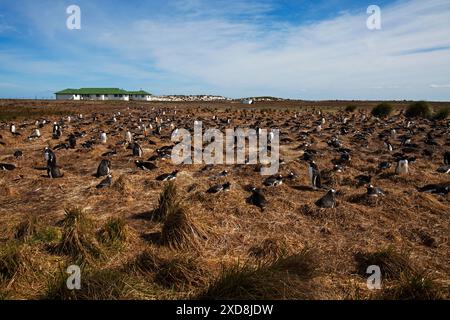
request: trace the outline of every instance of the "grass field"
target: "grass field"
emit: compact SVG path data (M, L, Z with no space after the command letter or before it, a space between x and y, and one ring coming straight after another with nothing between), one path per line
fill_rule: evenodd
M450 183L449 175L435 172L443 163L443 153L450 150L450 120L407 119L400 113L408 107L409 102L393 102L394 112L384 120L373 117L369 113L379 102L337 101L310 102L304 101L263 102L250 106L229 102L206 103L76 102L20 100L0 100L0 163L14 163L18 168L0 173L0 299L448 299L450 280L449 254L450 206L449 196L417 192L417 188L429 183ZM157 168L147 172L137 168L130 150L121 144L126 130L130 130L143 149L143 161L155 154L156 149L170 144L171 123L180 128L192 128L194 120L202 120L205 127L226 128L221 120L231 119L230 126L280 128L280 155L284 160L279 173L284 176L293 171L298 177L275 187L263 187L263 177L255 171L255 165L216 165L209 171L202 170L204 165L173 165L170 160L155 160ZM396 175L393 167L381 173L377 164L393 159L377 135L394 127L399 137L413 131L415 147L408 155L417 157L408 175ZM313 204L327 191L310 189L308 179L308 163L301 160L306 148L315 149L317 166L323 171L324 183L338 191L337 208L321 209ZM34 168L44 166L43 149L47 146L54 147L74 132L84 132L75 149L55 150L58 163L65 174L61 179L48 179L45 172ZM115 148L118 154L111 157L113 181L111 188L96 189L101 179L94 176L104 153ZM326 143L335 135L351 152L351 160L342 173L332 171L332 161L340 154ZM384 189L386 196L374 200L367 198L365 186L357 186L355 177L362 174L372 174L372 183ZM82 272L82 290L67 290L65 269L72 264L80 265ZM368 290L366 270L368 265L379 265L382 272L382 290ZM246 202L250 185L260 187L269 203L264 211ZM144 135L137 129L140 117L144 123L154 123L155 116L166 119L161 135L151 133ZM52 122L66 119L69 114L73 120L63 125L63 136L52 140ZM213 184L231 182L231 191L215 194L205 193ZM177 169L181 171L173 183L157 181L155 177ZM40 128L41 138L28 140L36 120L48 121ZM399 139L392 138L393 153L405 150ZM438 145L428 146L423 142L431 130ZM449 107L450 103L431 103L434 112ZM97 142L101 130L108 134L107 144ZM10 135L10 123L15 124L21 136ZM226 169L229 173L227 177L214 178L216 174ZM346 117L347 134L338 134ZM91 148L83 148L81 143L95 139ZM325 122L319 132L316 123L322 116ZM23 157L17 159L13 155L16 150L23 150ZM357 106L354 112L343 111L350 105ZM117 122L111 122L113 114L118 112ZM364 133L364 140L356 139L360 133Z

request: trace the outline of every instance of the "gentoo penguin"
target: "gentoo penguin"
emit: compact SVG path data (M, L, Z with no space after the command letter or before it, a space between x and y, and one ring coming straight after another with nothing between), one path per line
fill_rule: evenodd
M391 152L393 151L393 147L391 143L389 141L385 141L384 144L388 151Z
M107 136L105 132L102 132L100 135L100 139L101 143L105 144L107 141Z
M104 159L100 161L100 163L97 170L97 177L99 177L106 176L110 174L111 170L110 168L111 164L110 160Z
M260 190L253 187L251 190L252 194L248 199L249 203L250 203L260 208L262 212L266 207L267 205L267 201L265 197Z
M354 178L357 180L357 185L360 186L364 185L365 184L370 184L372 177L371 175L359 175Z
M17 167L13 164L4 163L0 163L0 170L2 170L6 171L6 170L10 171L15 169Z
M229 191L231 186L232 185L228 182L227 182L223 184L219 184L211 187L207 190L207 193L217 193L221 191Z
M13 155L14 155L15 158L18 159L23 157L23 152L20 150L16 150Z
M30 134L29 139L35 139L40 137L41 136L40 131L40 130L36 128L36 129L33 130L31 136Z
M336 204L335 196L336 192L334 189L331 189L321 198L315 202L315 205L321 208L335 208Z
M373 185L369 184L367 187L367 196L372 197L384 196L385 194L383 190L382 189L378 187L374 187Z
M49 147L45 147L44 150L44 158L47 163L47 166L56 166L56 157L54 153Z
M133 155L133 156L140 157L141 157L143 152L141 146L137 143L135 142L133 145L132 149Z
M136 160L135 163L137 167L145 171L148 171L153 170L157 168L155 164L151 162L146 161L142 162L143 161Z
M448 166L443 166L439 167L436 171L439 173L443 173L448 174L450 173L450 165L446 165Z
M450 165L450 152L448 151L447 150L444 154L444 164L446 165Z
M112 184L112 176L110 173L106 178L101 181L96 187L98 189L100 189L111 186Z
M287 178L290 180L295 180L297 177L296 173L292 172L291 170L288 174Z
M63 177L63 173L61 172L59 167L51 164L47 166L47 171L48 177L52 179L57 178Z
M132 141L132 135L130 131L127 131L125 135L125 138L126 142L131 143Z
M386 170L390 168L391 167L391 163L387 162L381 162L380 164L379 162L378 168L381 170Z
M276 186L281 185L283 181L281 180L283 179L282 175L275 175L277 176L273 176L266 178L263 184L266 186Z
M176 177L179 171L178 170L174 170L174 171L170 173L166 173L161 175L156 178L156 180L161 181L170 181L176 179Z
M321 179L320 172L315 162L313 161L312 160L309 164L308 174L309 176L311 185L313 189L321 188Z
M70 134L68 140L69 146L72 150L73 149L76 147L76 137L72 134Z
M418 189L419 192L434 193L432 194L447 195L449 192L449 183L443 183L439 184L430 184L425 186Z
M397 163L396 171L395 171L397 175L404 174L408 174L409 172L409 167L408 160L404 159L399 159Z
M60 137L62 133L60 126L55 122L54 121L52 132L52 137L55 139L61 138Z
M19 135L21 134L17 132L15 124L11 124L10 127L10 131L12 135Z

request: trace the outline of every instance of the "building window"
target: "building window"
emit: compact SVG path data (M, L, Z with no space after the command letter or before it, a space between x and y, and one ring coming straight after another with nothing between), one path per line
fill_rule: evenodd
M141 95L141 98L144 98L145 96L146 95Z
M100 97L100 94L96 94L96 97Z
M119 94L120 99L123 95L121 94Z
M118 95L116 94L114 94L114 97L118 97Z

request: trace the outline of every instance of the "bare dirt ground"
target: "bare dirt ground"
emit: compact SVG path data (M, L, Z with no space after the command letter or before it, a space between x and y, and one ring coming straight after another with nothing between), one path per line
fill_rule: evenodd
M110 217L123 217L130 234L118 250L108 250L104 258L90 264L85 272L106 271L120 273L124 285L119 292L112 291L108 296L95 295L84 298L152 299L197 298L223 276L223 270L235 265L258 266L272 254L294 255L307 249L314 253L310 264L315 274L308 280L287 277L283 282L284 289L293 289L295 294L268 294L269 298L350 299L386 297L366 287L367 276L358 271L358 253L368 254L389 249L409 256L408 264L419 270L441 290L443 298L448 298L450 279L450 252L449 248L450 208L449 196L417 192L417 188L431 183L450 183L449 174L436 172L443 163L444 152L450 150L450 120L434 121L419 119L409 120L399 113L408 103L396 103L393 115L384 121L370 116L370 110L377 102L268 102L247 106L236 103L199 103L71 102L2 100L0 107L0 163L15 164L17 169L0 171L0 247L18 246L24 255L11 275L0 277L0 297L7 299L44 299L63 269L72 262L72 257L49 250L49 244L60 241L63 230L61 223L66 208L81 207L93 220L98 231ZM128 129L143 148L141 160L148 160L160 147L173 144L170 139L171 127L193 129L194 120L202 120L204 128L260 127L281 129L280 156L285 160L278 173L286 177L290 171L296 173L297 178L274 187L263 186L264 177L255 171L255 165L214 166L210 171L202 171L203 165L173 165L170 159L155 160L156 170L144 171L136 167L131 151L121 144ZM157 206L159 196L167 182L157 181L156 176L179 169L175 183L188 215L206 233L195 248L169 248L160 242L162 223L145 218ZM146 274L124 271L144 250L150 250L156 256L170 261L178 256L195 258L192 274L198 274L198 281L185 280L189 275L163 282L158 269ZM314 149L317 153L314 158L319 168L330 177L324 184L338 191L336 208L320 209L314 203L328 191L310 189L308 177L308 162L301 159L306 149ZM75 149L54 150L64 177L50 180L44 171L34 169L45 165L43 151L46 146L53 148L75 132L84 132ZM33 216L37 218L40 229L55 231L55 237L19 241L14 237L18 224ZM413 132L411 141L415 146L406 155L418 157L410 166L410 174L396 175L393 154L405 152L399 137ZM326 144L335 135L345 148L350 149L351 160L341 173L333 171L332 159L339 158L340 152ZM101 189L95 187L102 179L94 176L101 159L109 159L112 164L113 187ZM355 176L372 174L372 184L383 189L386 195L375 200L365 198L366 187L357 185ZM247 189L250 185L260 188L269 203L264 211L245 201L252 193ZM163 119L161 136L149 130L146 136L138 127L141 122L156 128L155 116ZM379 137L380 133L396 129L396 137L389 137L394 150L389 152ZM231 182L231 191L210 194L205 191L214 184ZM52 123L65 119L61 139L52 139ZM45 119L47 123L40 128L41 137L33 140L28 139L37 122ZM400 279L383 279L383 290L400 285ZM377 168L381 161L392 162L392 168L382 172ZM437 145L431 146L423 143L431 130ZM106 145L99 142L100 131L106 132L108 139ZM8 131L11 123L15 124L20 135L14 136ZM347 105L355 105L359 108L353 113L343 111ZM107 158L101 155L113 149L118 150L116 155ZM91 148L84 148L82 143L92 139L96 141ZM214 179L214 175L228 169L228 176ZM23 157L17 158L13 155L16 150L23 150ZM325 120L321 131L317 131L317 121ZM113 114L119 112L116 122L112 122ZM424 154L423 150L432 150L432 156ZM342 126L349 131L342 135ZM262 298L256 294L245 297ZM446 104L434 104L435 109Z

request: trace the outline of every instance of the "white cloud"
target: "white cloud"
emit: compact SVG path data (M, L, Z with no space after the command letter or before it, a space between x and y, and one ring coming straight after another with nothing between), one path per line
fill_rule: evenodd
M431 83L430 88L450 88L450 84L432 84Z
M195 78L213 87L235 95L258 94L272 94L298 96L299 87L305 89L313 96L349 98L366 96L372 94L367 88L373 85L391 89L383 95L387 98L403 98L415 93L417 97L428 94L421 89L434 80L449 80L450 50L439 50L408 55L403 52L446 46L450 43L450 3L445 0L422 1L413 0L382 8L382 31L369 31L366 27L366 13L354 14L346 13L333 19L305 26L281 25L271 29L246 21L232 21L225 18L209 18L186 21L170 21L144 20L135 22L126 31L119 26L109 35L101 35L98 39L101 44L123 54L152 62L157 68L179 76ZM377 91L374 95L384 94ZM122 45L127 39L127 46Z
M133 78L151 81L156 78L165 80L167 84L159 87L166 93L196 93L211 92L232 96L271 95L312 99L405 99L450 99L449 92L436 90L430 83L450 83L450 50L444 49L450 45L450 2L446 0L421 0L399 1L392 5L381 7L382 31L369 31L366 27L367 14L365 8L359 12L345 12L333 18L306 25L268 22L261 18L273 8L267 3L236 1L213 6L207 2L199 0L185 0L177 3L177 8L173 15L153 16L136 21L130 16L131 21L117 20L102 14L100 7L96 12L96 26L83 19L82 33L76 34L61 30L60 23L51 18L52 12L37 22L54 46L73 46L82 61L45 61L39 60L11 61L22 71L63 73L70 69L78 69L75 74L80 80L95 73L114 76L126 82ZM89 16L95 8L82 6L83 16ZM113 53L108 58L100 55L98 49ZM186 90L201 90L196 92L186 92Z

